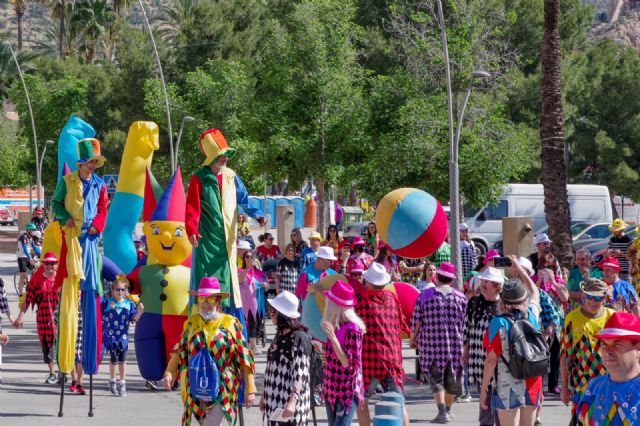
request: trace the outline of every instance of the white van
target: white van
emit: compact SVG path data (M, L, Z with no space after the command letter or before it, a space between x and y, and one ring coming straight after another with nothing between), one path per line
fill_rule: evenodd
M537 230L546 225L543 188L542 184L508 184L496 205L489 205L479 209L464 205L464 221L469 227L472 234L470 235L480 252L484 253L497 241L502 239L502 218L510 216L529 216L533 218L532 229ZM570 210L572 222L609 222L613 221L610 195L607 187L596 185L567 185Z

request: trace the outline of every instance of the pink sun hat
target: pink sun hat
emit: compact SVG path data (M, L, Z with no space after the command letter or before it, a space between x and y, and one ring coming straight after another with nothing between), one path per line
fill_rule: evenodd
M493 249L487 252L485 256L484 263L485 267L488 263L488 262L495 258L501 257L500 256L499 250Z
M230 294L227 292L222 292L220 288L220 283L216 277L203 277L200 282L200 285L196 293L196 296L201 297L217 296L225 298L229 297Z
M352 247L361 246L366 246L366 244L364 240L359 236L357 236L353 238L351 245Z
M323 292L325 296L339 306L344 307L353 307L356 303L354 295L354 289L350 285L343 281L338 280L334 284L330 290Z
M435 273L443 276L454 279L456 278L456 273L455 266L452 264L448 262L443 262L438 268Z

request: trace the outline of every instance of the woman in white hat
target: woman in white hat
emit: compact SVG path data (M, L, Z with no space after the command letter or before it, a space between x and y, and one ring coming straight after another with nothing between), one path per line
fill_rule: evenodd
M467 305L464 333L463 363L467 368L469 385L480 386L482 382L484 365L486 353L483 347L483 338L491 320L498 312L498 303L505 278L502 270L488 266L476 277L480 280L480 294L471 298ZM493 411L480 408L479 417L479 423L483 425L493 425L495 421Z
M322 326L327 335L322 391L326 406L328 422L329 426L339 426L351 424L352 419L356 412L356 407L364 401L364 390L362 380L362 341L366 328L363 322L356 314L354 308L356 302L354 289L345 282L337 280L330 291L325 291L326 301Z
M299 426L307 424L308 414L311 408L310 389L310 376L311 342L307 334L307 328L299 321L298 300L295 295L287 291L283 291L273 299L268 300L269 306L269 314L273 323L277 328L276 334L268 351L266 367L264 377L264 387L260 407L264 414L264 418L270 426L278 426L283 424Z

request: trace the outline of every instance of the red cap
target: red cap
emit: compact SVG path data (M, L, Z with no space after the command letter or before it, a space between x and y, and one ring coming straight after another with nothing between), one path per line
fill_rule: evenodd
M53 252L48 252L44 255L43 260L45 262L58 262L58 260L56 254Z
M640 341L640 318L631 313L623 312L615 312L609 319L597 337L601 339L624 339Z
M608 257L603 261L602 266L602 268L612 268L618 270L616 271L621 271L622 269L619 264L619 260L613 257Z

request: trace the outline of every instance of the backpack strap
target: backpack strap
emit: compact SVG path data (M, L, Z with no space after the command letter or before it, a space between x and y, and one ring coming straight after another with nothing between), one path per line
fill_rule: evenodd
M512 314L508 313L509 314L504 314L500 317L505 318L510 324L512 328L513 326L515 322L514 322ZM500 357L507 367L508 369L509 367L509 363L506 359L503 354L504 352L504 347L502 352L500 356ZM510 340L508 335L508 343L510 346Z

